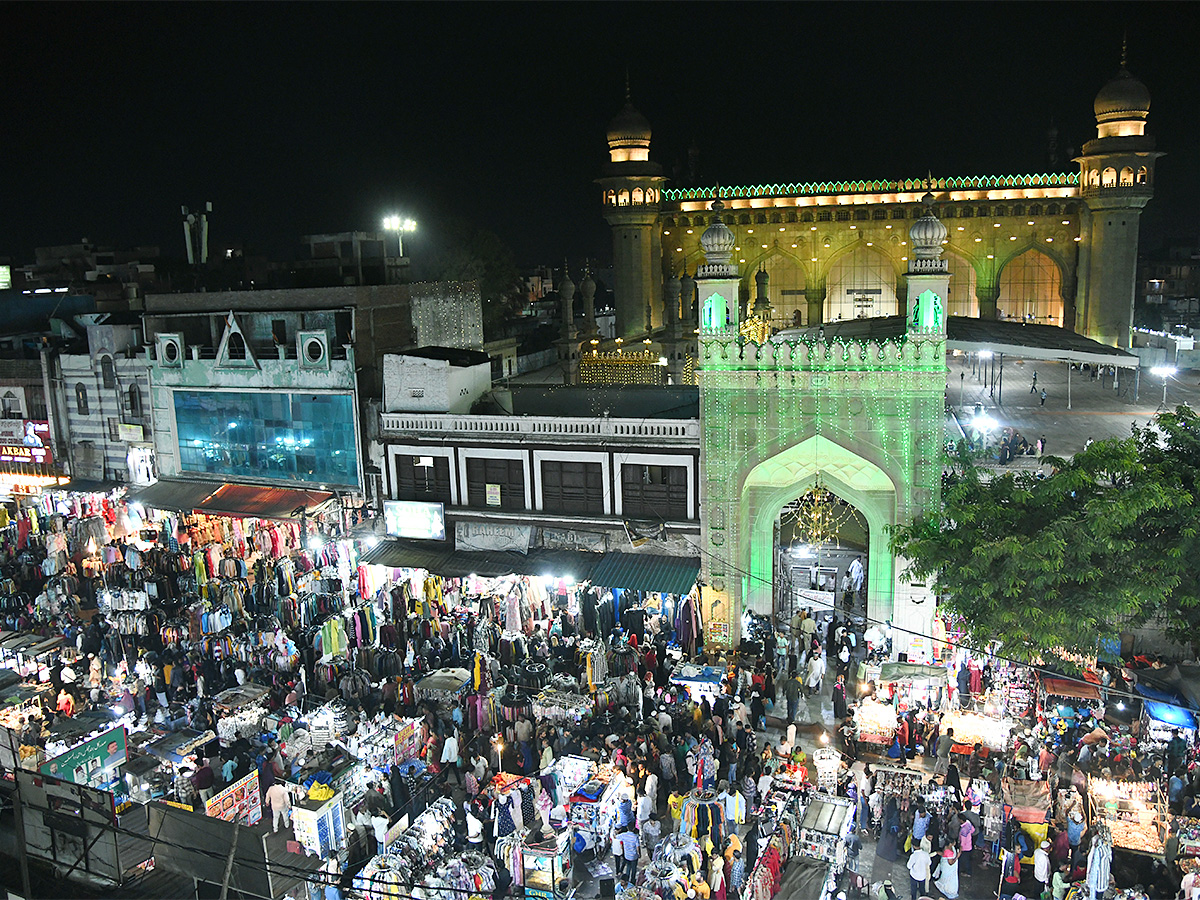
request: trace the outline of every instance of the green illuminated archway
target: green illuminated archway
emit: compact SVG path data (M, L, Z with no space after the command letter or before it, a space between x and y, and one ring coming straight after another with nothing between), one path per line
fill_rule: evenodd
M750 537L740 547L739 569L741 574L743 604L757 613L771 613L774 593L774 526L782 508L813 485L819 477L824 486L857 509L867 521L869 534L867 584L868 613L873 616L889 617L892 580L892 558L888 550L885 528L896 519L896 486L886 472L874 463L818 433L759 463L746 476L742 487L741 530Z

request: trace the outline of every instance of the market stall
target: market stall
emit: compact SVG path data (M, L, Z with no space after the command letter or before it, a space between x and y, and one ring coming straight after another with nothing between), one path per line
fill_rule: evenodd
M946 667L913 663L887 662L880 667L877 693L890 699L895 710L900 714L919 707L940 708L948 684Z
M522 846L522 881L525 897L536 897L545 900L565 900L569 892L569 880L571 869L570 849L571 839L570 829L563 829L547 836L542 840L524 839Z
M420 701L430 701L448 705L457 702L469 687L471 677L468 670L461 668L445 667L427 675L414 685L415 697Z
M893 706L889 703L883 703L871 697L861 700L855 707L853 713L856 734L860 747L864 744L869 744L878 752L882 753L892 743L898 723L897 715Z
M1001 792L1004 803L1010 807L1010 816L1018 821L1031 824L1041 824L1047 822L1051 801L1049 784L1045 781L1034 781L1003 778L1001 784Z
M345 840L345 815L341 793L328 788L311 790L300 800L293 804L292 813L295 838L305 848L323 858L327 858L341 847Z
M1142 704L1141 725L1139 744L1144 753L1162 752L1175 734L1181 735L1189 747L1194 746L1197 730L1197 722L1193 713L1179 705L1171 704L1143 698Z
M587 846L596 848L598 856L608 845L609 837L622 794L628 792L632 797L632 787L624 775L610 764L602 764L586 783L580 785L569 798L570 823L576 834L584 833Z
M943 734L952 727L954 731L954 748L951 752L970 753L973 747L977 743L992 751L1003 752L1010 746L1009 737L1015 724L1012 720L977 712L962 710L951 710L942 717L941 726Z
M846 841L854 827L854 802L845 798L814 794L810 799L799 822L799 853L810 858L824 861L833 865L840 870L845 866L847 854Z
M1114 848L1157 857L1162 857L1165 847L1167 824L1166 803L1164 794L1158 783L1119 781L1094 777L1088 777L1088 797L1092 815L1092 824L1103 822L1110 830Z
M684 661L676 667L670 678L670 682L685 688L693 702L698 703L706 697L712 703L721 692L727 668L720 666L700 666Z

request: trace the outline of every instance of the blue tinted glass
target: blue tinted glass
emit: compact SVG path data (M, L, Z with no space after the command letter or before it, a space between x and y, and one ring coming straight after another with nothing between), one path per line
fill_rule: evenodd
M292 394L272 392L243 393L204 391L175 391L174 400L182 471L229 477L249 477L358 486L353 397L345 394Z

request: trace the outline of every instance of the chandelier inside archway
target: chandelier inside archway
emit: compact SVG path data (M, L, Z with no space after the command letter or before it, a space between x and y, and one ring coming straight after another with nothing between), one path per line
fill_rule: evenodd
M805 545L816 547L833 542L839 534L843 525L853 516L853 508L824 487L819 477L817 481L795 500L785 506L781 518L781 524L791 526L793 531L793 545Z

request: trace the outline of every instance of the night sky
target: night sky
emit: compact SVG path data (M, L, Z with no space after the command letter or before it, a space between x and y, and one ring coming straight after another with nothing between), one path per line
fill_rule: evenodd
M6 4L4 182L0 197L0 254L24 262L35 246L79 241L160 245L166 255L182 255L179 205L213 201L212 239L279 256L305 233L377 228L382 215L396 210L419 220L450 211L498 233L523 266L609 255L594 179L605 156L604 126L622 105L627 65L635 103L653 124L652 157L670 173L695 141L701 183L741 184L777 181L1041 172L1048 170L1047 129L1056 122L1060 156L1095 135L1091 100L1117 68L1123 29L1129 33L1129 69L1146 83L1154 99L1148 127L1167 156L1159 162L1157 194L1144 219L1144 244L1171 233L1200 236L1200 15L1195 4L1036 4L991 2L956 5L664 3L456 4ZM419 254L429 233L405 240L410 255Z

